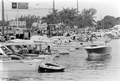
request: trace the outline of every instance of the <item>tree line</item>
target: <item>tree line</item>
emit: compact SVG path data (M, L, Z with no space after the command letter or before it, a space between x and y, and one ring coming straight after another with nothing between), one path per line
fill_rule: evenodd
M44 23L53 24L55 20L55 24L64 23L64 27L69 26L70 28L74 28L72 27L77 26L79 28L90 27L94 27L96 24L96 28L99 29L104 29L102 28L106 29L110 28L118 24L120 24L120 17L114 18L116 17L107 15L102 19L98 21L95 21L95 17L96 19L95 15L97 12L97 10L93 8L85 9L82 10L81 13L76 11L78 10L75 8L64 8L61 10L60 11L56 9L55 11L54 9L54 13L52 12L51 12L47 15L41 18L42 23ZM26 26L27 28L31 28L33 23L36 22L38 22L40 18L40 16L31 15L29 14L30 15L25 16L27 15L22 15L17 19L20 21L26 21ZM5 25L8 25L9 21L5 21ZM2 25L2 23L0 20L0 25ZM53 18L53 16L54 14L55 18ZM16 18L15 20L17 20Z
M57 11L59 10L55 10L54 13L55 14L52 13L54 12L52 12L45 17L42 17L42 22L46 22L50 24L54 23L53 20L53 15L56 15L55 16L55 22L56 24L60 23L64 23L65 26L68 26L72 28L72 27L77 26L78 28L82 28L88 26L93 26L95 21L94 18L96 17L94 15L96 14L97 10L92 8L87 9L83 9L81 13L78 13L76 8L70 8L72 9L68 8L65 8L67 9L63 8L63 10Z
M116 25L120 25L120 17L114 18L116 17L112 16L107 15L101 20L97 21L97 26L98 24L97 29L107 29L111 28Z

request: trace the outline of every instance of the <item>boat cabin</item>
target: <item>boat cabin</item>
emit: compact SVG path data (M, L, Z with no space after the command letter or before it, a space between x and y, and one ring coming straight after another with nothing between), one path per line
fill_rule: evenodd
M11 54L14 53L19 54L24 56L28 56L33 55L31 56L36 56L44 54L44 55L47 54L47 53L46 49L48 45L46 44L48 43L4 43L4 45L3 43L1 47L5 52L5 54L8 54L9 51L9 55L11 52Z
M4 45L0 45L0 59L4 60L8 59L11 60L9 59L13 60L17 60L24 59L24 56L21 55L14 52L13 52Z

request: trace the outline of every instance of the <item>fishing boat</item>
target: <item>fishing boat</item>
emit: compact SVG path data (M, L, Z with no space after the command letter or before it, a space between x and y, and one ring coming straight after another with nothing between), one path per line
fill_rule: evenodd
M65 68L65 67L62 66L56 63L50 62L45 62L41 63L41 64L39 68L39 71L42 72L63 72Z

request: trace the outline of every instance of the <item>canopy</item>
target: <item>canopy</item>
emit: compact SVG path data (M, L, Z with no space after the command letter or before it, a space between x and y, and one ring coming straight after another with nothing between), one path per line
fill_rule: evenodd
M30 40L25 40L19 39L16 39L12 40L6 41L6 43L34 43L34 41Z
M43 36L35 35L31 37L30 40L34 41L43 42L51 42L49 38L45 36Z

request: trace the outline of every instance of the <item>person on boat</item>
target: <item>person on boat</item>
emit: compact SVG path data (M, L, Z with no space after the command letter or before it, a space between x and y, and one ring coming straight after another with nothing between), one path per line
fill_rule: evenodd
M35 53L38 54L40 53L40 46L38 45L36 45L36 49Z
M32 51L32 46L30 44L28 47L28 51L31 55Z
M27 46L23 46L22 50L22 54L25 55L27 55L28 51Z
M49 45L48 45L46 49L45 48L45 52L48 54L51 54L51 49Z
M36 52L37 47L38 46L34 45L32 47L32 53L35 54Z
M96 35L94 34L92 34L89 39L91 42L92 44L96 38L97 39L98 39Z
M16 39L20 38L19 37L19 30L18 28L15 32L16 35Z

